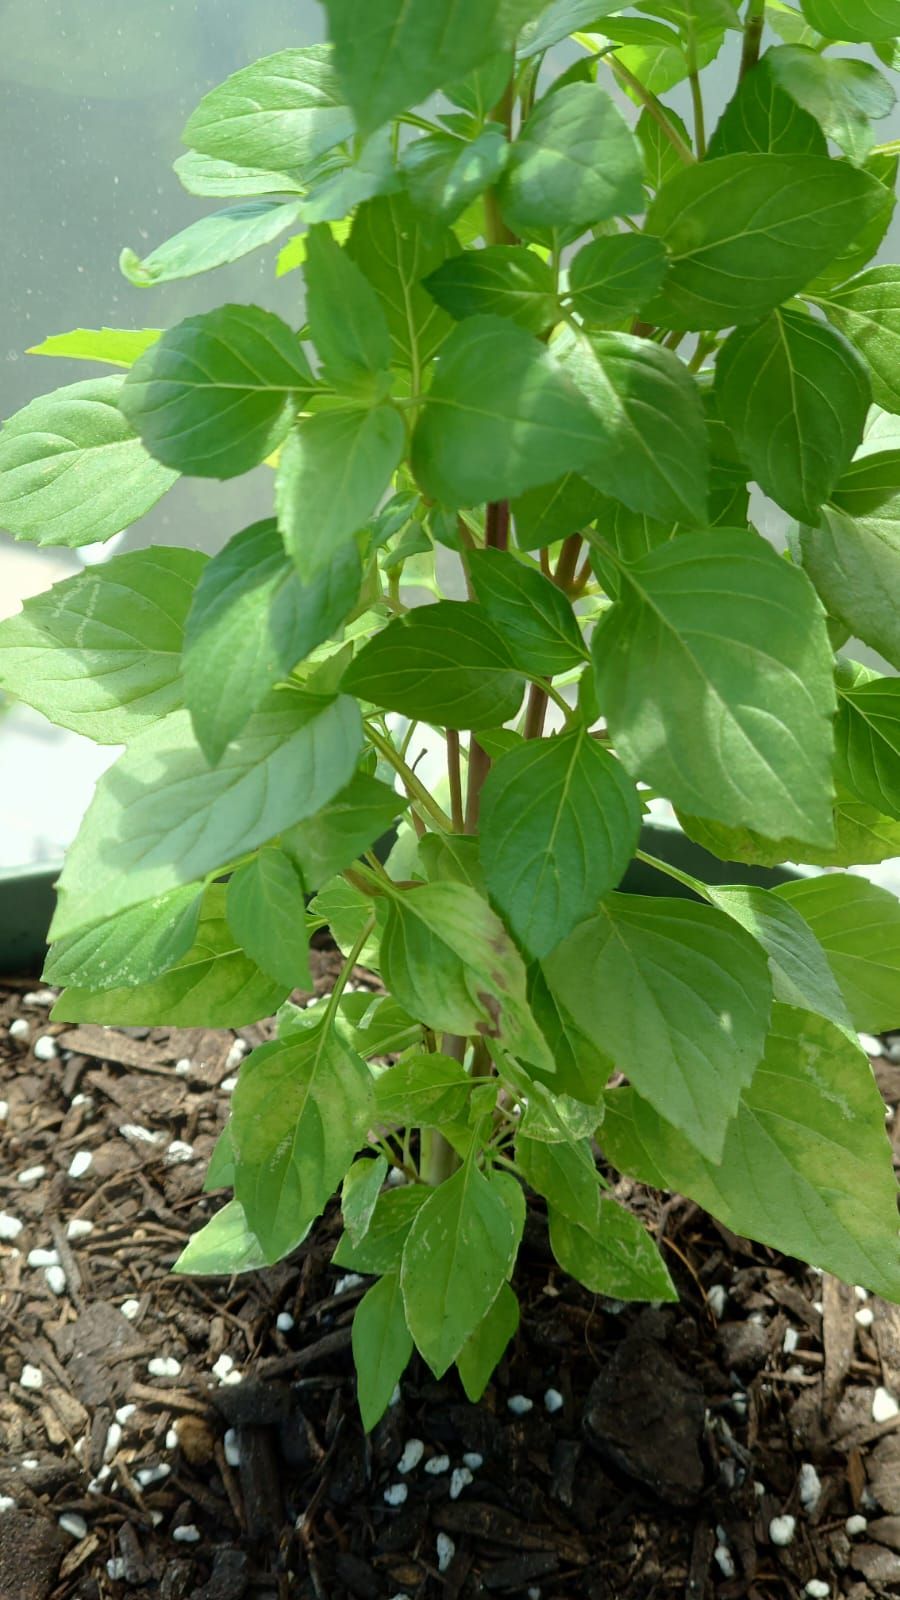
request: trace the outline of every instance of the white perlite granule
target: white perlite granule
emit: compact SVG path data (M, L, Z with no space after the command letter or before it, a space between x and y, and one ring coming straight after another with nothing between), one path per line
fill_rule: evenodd
M419 1464L424 1454L425 1449L424 1442L420 1439L414 1438L406 1442L400 1459L397 1465L397 1471L404 1475L414 1470Z
M147 1369L150 1374L155 1377L177 1377L181 1371L181 1363L173 1357L155 1357L148 1362Z
M822 1487L820 1478L814 1465L808 1462L803 1462L800 1467L798 1483L798 1490L800 1502L804 1510L810 1515L814 1513L821 1499Z
M58 1525L64 1532L68 1533L77 1540L85 1538L87 1534L87 1524L83 1517L71 1512L60 1515L58 1519Z
M900 1415L900 1406L894 1396L884 1386L879 1386L875 1392L872 1404L872 1417L874 1421L880 1423L888 1421Z
M796 1518L788 1514L771 1519L769 1526L769 1536L772 1544L778 1547L788 1547L794 1540L796 1529Z
M405 1503L408 1496L408 1486L404 1483L400 1483L389 1486L384 1492L384 1497L385 1503L392 1507L398 1507Z
M33 1391L40 1390L43 1386L43 1374L41 1369L27 1362L23 1367L19 1381L22 1388Z
M450 1566L455 1555L455 1542L445 1533L441 1532L437 1534L436 1549L438 1561L438 1570L440 1574L446 1573Z

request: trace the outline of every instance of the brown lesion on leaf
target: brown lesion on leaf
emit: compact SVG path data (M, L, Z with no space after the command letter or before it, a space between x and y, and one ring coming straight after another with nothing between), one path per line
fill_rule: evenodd
M477 1026L478 1033L485 1037L499 1038L501 1034L500 1024L501 1018L501 1006L495 995L485 991L477 991L477 998L483 1009L487 1012L492 1022L480 1021Z

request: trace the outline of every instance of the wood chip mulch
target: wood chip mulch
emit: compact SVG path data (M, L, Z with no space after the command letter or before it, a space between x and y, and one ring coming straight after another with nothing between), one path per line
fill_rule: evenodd
M50 992L10 979L0 998L0 1600L460 1600L493 1595L545 1600L794 1600L803 1594L862 1598L900 1593L900 1411L900 1310L726 1232L687 1202L620 1182L618 1190L656 1233L683 1297L678 1308L627 1307L595 1297L564 1279L551 1259L537 1201L532 1202L517 1283L523 1324L482 1404L470 1406L453 1375L439 1383L415 1360L386 1419L367 1441L357 1415L349 1344L352 1313L366 1285L329 1265L339 1225L332 1212L287 1263L229 1280L172 1278L171 1262L220 1202L200 1192L205 1164L224 1119L240 1049L232 1032L50 1025ZM900 1099L900 1064L874 1063L891 1114ZM318 951L317 990L333 983L334 956ZM272 1033L261 1024L239 1032L250 1047Z

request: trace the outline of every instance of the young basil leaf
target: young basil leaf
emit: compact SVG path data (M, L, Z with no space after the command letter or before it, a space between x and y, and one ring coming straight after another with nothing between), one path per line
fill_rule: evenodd
M514 499L511 505L516 538L519 547L528 550L543 548L575 532L580 532L593 522L607 502L597 489L570 471L563 477L533 489Z
M856 636L880 652L890 664L900 669L900 613L895 602L900 587L900 497L896 497L869 516L853 519L830 507L823 508L818 526L800 528L801 560L830 614L846 624Z
M326 1019L315 1029L258 1048L242 1070L232 1100L232 1136L235 1155L235 1197L244 1207L249 1226L259 1239L268 1261L277 1260L295 1246L328 1201L364 1139L372 1111L372 1080L368 1067L343 1041Z
M176 964L195 942L203 896L202 884L188 884L146 903L135 906L59 940L50 947L43 971L44 981L96 991L147 984Z
M544 96L530 113L511 147L498 192L504 220L515 233L544 228L583 226L643 211L643 166L640 145L611 98L600 86L591 83L572 83Z
M281 839L282 847L298 865L305 884L316 889L342 871L384 834L406 805L404 798L386 784L360 772L315 815L285 831Z
M42 545L48 543L77 547L107 540L146 514L175 482L179 472L152 458L120 408L124 379L118 375L80 381L37 398L7 420L0 431L0 526L16 538Z
M535 252L523 246L496 245L451 256L423 282L431 295L456 320L481 314L504 316L532 333L540 335L557 321L560 315L551 268Z
M152 980L115 988L68 987L53 1008L54 1020L73 1022L88 1021L112 1025L158 1024L176 1027L240 1027L269 1015L282 1002L292 985L267 975L238 945L225 917L225 890L213 884L206 894L193 944L171 967Z
M166 466L200 477L231 478L260 463L277 444L288 426L291 397L312 387L313 378L298 338L279 318L254 306L228 305L181 321L140 357L126 377L118 400L125 417L135 427L152 455Z
M182 1275L204 1275L229 1277L236 1273L259 1270L266 1265L266 1258L259 1241L249 1228L243 1208L237 1200L231 1200L190 1239L171 1269L174 1273Z
M600 1193L599 1178L589 1140L550 1143L529 1137L527 1118L516 1139L516 1163L525 1181L561 1215L572 1221L590 1227L597 1218Z
M603 1137L606 1154L626 1171L636 1144L657 1171L656 1183L691 1197L741 1236L756 1238L785 1254L814 1258L827 1271L895 1299L900 1293L900 1269L896 1233L896 1186L884 1124L884 1105L864 1055L845 1032L823 1018L779 1004L764 1054L729 1131L721 1162L715 1165L701 1156L688 1141L630 1089L609 1093Z
M801 0L802 11L808 22L825 37L853 43L860 43L891 39L900 34L900 0Z
M346 956L374 917L375 925L360 951L358 959L363 964L377 971L380 963L380 941L387 918L387 905L382 897L375 903L342 877L335 877L317 893L310 906L310 912L326 924L339 950Z
M366 1292L356 1309L352 1327L352 1347L358 1382L358 1398L364 1430L370 1433L386 1410L395 1388L407 1365L413 1349L413 1341L407 1327L398 1272L384 1276Z
M667 266L667 254L660 241L646 234L623 234L591 240L578 251L569 266L568 287L575 310L587 326L614 322L635 311L656 293L663 281Z
M817 155L733 154L685 168L666 182L647 213L646 231L660 238L670 253L670 269L660 294L644 307L644 318L677 329L707 329L754 322L806 285L879 210L884 188L867 173Z
M416 1215L404 1246L400 1277L407 1323L416 1345L437 1378L442 1376L456 1359L491 1308L512 1270L521 1235L499 1184L485 1176L473 1161L469 1161L433 1191Z
M236 534L203 570L188 618L183 663L185 695L196 735L211 764L217 762L270 691L317 646L334 633L357 602L361 581L360 559L352 540L335 549L330 566L305 585L286 553L274 519L266 519Z
M267 846L236 872L228 883L226 907L228 923L239 944L262 971L288 989L313 987L309 961L303 884L289 856L277 847Z
M312 229L307 238L304 274L307 290L307 310L310 333L322 362L324 376L339 390L353 394L370 384L372 377L386 371L391 357L390 336L385 316L374 289L348 253L338 245L327 226L321 225Z
M321 412L302 420L289 435L281 450L275 490L279 524L287 549L302 580L308 585L329 572L339 551L365 523L386 490L403 454L406 436L402 415L393 406L384 403L369 410L359 409Z
M736 329L720 350L716 365L716 402L723 421L732 429L739 448L760 487L795 518L812 521L851 461L862 436L872 394L867 369L847 340L810 316L781 308L756 327Z
M131 366L138 357L161 337L163 329L126 330L106 328L98 329L79 329L65 333L49 336L39 344L29 348L26 354L99 362L126 368Z
M379 1119L387 1124L400 1126L417 1125L437 1126L444 1122L465 1116L472 1082L459 1062L439 1053L423 1053L406 1058L380 1074L375 1083L375 1110Z
M505 317L478 315L461 322L448 337L413 436L412 467L424 493L453 509L518 495L569 470L581 471L608 452L611 432L543 344Z
M667 180L682 169L685 163L684 157L675 147L668 132L644 109L637 121L636 132L644 154L646 185L654 192L658 191ZM686 151L690 152L692 145L690 132L679 114L667 106L665 112L668 125L680 138Z
M765 955L755 940L720 911L684 900L613 894L544 961L544 972L553 994L588 1036L602 1038L603 1046L653 1105L711 1160L718 1160L743 1086L749 1082L762 1051L769 1020L772 990Z
M189 150L173 162L173 169L184 189L192 195L222 199L289 194L301 196L306 192L306 185L298 171L271 171L261 167L248 166L205 154L197 150Z
M506 162L509 147L503 127L493 123L471 141L464 141L449 133L433 133L413 142L401 153L400 165L413 206L423 214L450 225L480 195L498 181Z
M527 993L530 1010L547 1042L554 1068L552 1076L539 1071L542 1082L549 1083L555 1092L567 1095L582 1103L594 1105L597 1121L602 1114L599 1102L604 1086L615 1071L615 1064L602 1050L596 1038L583 1031L561 1005L557 996L551 989L540 965L535 963L529 968Z
M553 1207L549 1207L550 1241L554 1255L562 1268L591 1291L622 1300L670 1301L679 1298L662 1258L642 1223L614 1200L604 1198L598 1202L596 1216L575 1222Z
M388 1173L388 1161L382 1154L373 1158L362 1157L353 1162L344 1177L341 1190L341 1208L344 1225L353 1244L358 1244L367 1232L380 1193Z
M582 664L586 650L571 604L559 588L534 567L529 566L505 550L483 549L470 552L467 564L476 598L506 641L516 666L530 675L551 676Z
M481 1400L495 1369L518 1329L520 1318L519 1302L509 1283L504 1283L488 1312L467 1339L456 1359L456 1366L465 1392L472 1405Z
M549 953L582 918L589 915L601 897L618 884L635 849L642 817L637 791L618 762L583 730L549 739L530 741L501 758L488 775L481 803L481 857L490 894L508 919L517 940L530 955L540 958Z
M778 838L788 833L826 847L833 842L831 810L832 718L835 707L831 649L823 612L808 579L753 533L718 529L713 533L678 536L621 572L621 597L595 635L593 646L599 699L606 712L615 746L627 768L665 793L675 805L733 826L740 822ZM748 653L765 666L750 670Z
M552 0L533 21L527 23L520 33L517 49L518 59L528 59L547 50L578 30L589 28L610 13L623 9L624 0Z
M673 28L651 19L615 16L604 22L603 32L618 43L617 58L644 87L657 96L662 95L689 76L691 64L685 37ZM709 64L718 54L725 40L725 29L719 24L693 29L693 58L698 70ZM640 102L636 91L630 90L631 97Z
M580 471L597 488L638 511L660 519L669 517L706 526L709 470L707 433L699 390L683 363L671 352L650 341L625 334L597 332L562 338L557 346L563 368L588 401L603 442Z
M320 808L350 780L361 746L359 709L346 696L328 703L277 690L261 706L215 768L210 768L193 736L189 714L178 710L144 732L101 778L63 871L51 936L57 938L221 868Z
M428 1186L416 1184L387 1190L379 1195L366 1233L355 1246L347 1233L342 1234L331 1263L345 1270L375 1274L389 1273L399 1269L404 1245L415 1217L433 1191Z
M893 449L883 451L873 450L871 454L862 455L858 452L857 457L842 476L830 497L832 504L852 518L863 518L869 514L878 511L892 500L900 497L900 450Z
M279 173L306 165L354 134L353 115L343 102L329 45L315 45L304 48L285 50L263 58L238 71L205 95L185 126L183 141L197 152L233 163Z
M851 874L828 874L817 878L802 879L780 885L774 892L796 909L809 925L826 954L857 1028L873 1034L896 1025L900 988L900 906L894 894Z
M518 29L543 9L544 0L370 0L362 13L354 0L324 0L337 67L360 132L367 133L444 86L455 82L514 41Z
M737 91L725 110L710 139L707 154L710 161L727 155L754 153L827 156L827 141L818 120L783 88L773 69L773 57L779 52L770 50L752 69L742 76Z
M900 820L900 678L877 678L849 683L838 674L839 711L836 726L836 745L839 775L852 791L883 814Z
M767 59L776 82L801 107L815 118L824 133L857 165L864 163L875 142L872 121L888 116L896 103L896 96L888 80L870 63L851 59L828 57L808 48L784 45L768 52Z
M410 199L401 193L370 201L356 212L346 249L376 292L388 324L392 349L392 364L408 368L417 380L453 325L425 288L422 281L459 248L453 233L442 223L417 214Z
M711 884L707 890L711 902L751 933L767 954L775 1000L822 1015L841 1027L851 1027L850 1016L823 949L800 914L769 890L748 886L720 887Z
M349 231L346 221L348 213L372 198L397 191L401 186L401 178L395 164L394 142L390 126L386 126L373 134L349 160L338 160L332 157L321 177L311 182L304 199L302 216L310 224L335 221L342 236Z
M256 199L206 216L170 238L142 259L129 247L122 251L119 266L129 282L140 288L196 275L237 260L272 241L298 221L302 213L302 202L265 199Z
M900 266L875 267L840 287L815 297L829 319L856 347L864 357L870 370L874 397L879 405L892 412L900 412Z
M504 639L481 608L473 603L444 601L416 609L392 622L366 644L344 675L343 688L389 710L456 729L488 728L513 718L522 700L523 680Z
M104 744L122 743L182 705L181 656L186 620L198 582L208 561L200 552L152 546L149 550L127 553L77 575L26 601L21 612L0 623L0 687L33 706L53 722Z

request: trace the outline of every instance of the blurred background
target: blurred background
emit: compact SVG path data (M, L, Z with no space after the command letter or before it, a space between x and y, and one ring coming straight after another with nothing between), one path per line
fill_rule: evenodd
M84 363L25 355L47 336L79 327L164 327L229 299L257 302L298 325L302 318L300 273L276 280L273 267L281 241L226 269L145 290L130 286L117 269L120 249L130 245L140 256L220 202L188 196L171 169L181 151L180 130L204 92L260 55L322 39L324 12L315 0L178 0L137 7L132 0L0 0L0 145L8 153L0 169L0 205L7 222L5 291L0 300L0 417L8 417L37 395L101 370ZM54 861L72 838L100 773L117 753L52 726L25 706L0 703L0 869ZM180 544L214 551L243 526L271 511L272 475L268 468L226 483L182 478L151 513L109 546L79 551L40 550L0 534L0 617L16 612L23 600L107 554L148 544ZM708 126L712 129L736 82L738 42L734 35L704 78ZM763 501L755 507L758 526L773 539L783 535L783 517ZM879 259L900 260L900 210ZM900 111L878 128L880 143L900 136ZM690 121L689 99L683 86L664 97ZM900 861L873 873L900 888Z

